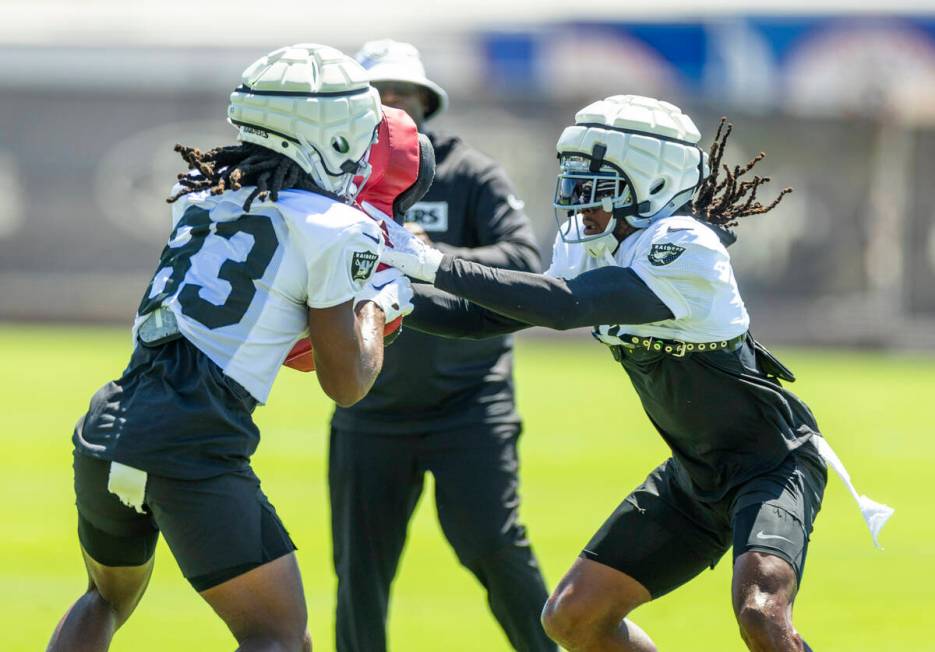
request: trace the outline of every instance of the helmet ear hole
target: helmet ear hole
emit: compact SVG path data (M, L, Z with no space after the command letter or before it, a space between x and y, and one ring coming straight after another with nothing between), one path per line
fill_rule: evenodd
M661 191L665 187L666 183L665 179L658 179L653 185L650 190L650 195L654 195Z
M346 138L342 136L336 136L332 138L331 143L332 148L339 154L344 154L348 153L350 149L350 145Z

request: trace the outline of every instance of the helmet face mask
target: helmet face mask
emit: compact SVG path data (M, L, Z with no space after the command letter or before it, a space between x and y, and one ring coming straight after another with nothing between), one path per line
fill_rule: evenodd
M377 127L375 127L370 143L362 157L355 162L345 161L340 170L334 171L328 169L323 158L315 145L303 138L299 137L299 144L309 153L305 157L311 170L309 174L321 185L318 179L325 179L332 180L330 187L323 187L323 189L349 201L353 201L367 182L372 172L372 167L369 162L370 153L377 140Z
M564 241L571 243L583 243L600 238L613 231L619 218L636 211L629 181L624 173L612 165L601 165L597 171L591 171L593 158L578 154L570 154L562 157L561 170L557 177L553 204L554 214ZM586 235L582 219L577 214L586 209L599 209L611 213L612 217L607 227L600 233Z

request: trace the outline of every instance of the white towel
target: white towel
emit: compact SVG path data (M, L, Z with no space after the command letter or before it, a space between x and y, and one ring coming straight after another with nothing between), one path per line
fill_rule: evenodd
M843 463L826 440L819 436L813 438L821 455L840 477L859 506L862 515L869 529L874 544L878 549L882 549L878 539L880 532L887 521L893 514L895 510L887 505L877 502L862 494L858 494Z
M144 471L116 462L111 462L107 490L116 495L122 503L142 514L144 513L143 504L145 497L145 490L148 474Z

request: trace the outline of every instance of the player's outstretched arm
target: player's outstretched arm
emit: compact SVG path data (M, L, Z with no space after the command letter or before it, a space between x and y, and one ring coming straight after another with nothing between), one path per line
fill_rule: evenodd
M530 327L529 324L504 316L426 284L417 284L413 286L414 292L413 304L415 308L412 314L406 319L406 326L418 331L449 338L468 339L481 339L505 335Z
M508 317L532 325L561 330L605 324L639 324L673 319L673 313L646 285L632 269L612 266L595 269L568 280L538 274L496 269L446 256L440 262L434 281L436 287Z
M373 301L363 301L354 306L354 299L334 307L322 309L309 309L309 330L314 352L317 377L322 390L341 407L347 407L354 404L366 395L382 367L383 355L383 336L385 317L383 310Z
M382 252L383 262L414 278L432 283L435 287L467 300L512 319L531 325L560 330L604 324L639 324L668 320L674 317L672 311L642 280L632 269L613 266L604 267L589 271L569 280L525 272L498 269L455 258L423 243L395 223L386 220L386 228L393 244Z

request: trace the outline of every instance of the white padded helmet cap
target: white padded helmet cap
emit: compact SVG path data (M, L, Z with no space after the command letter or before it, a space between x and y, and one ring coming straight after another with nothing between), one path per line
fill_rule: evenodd
M622 129L627 129L695 144L700 141L701 135L691 118L685 114L676 106L668 102L638 95L615 95L588 105L576 113L575 124L595 123Z
M323 189L341 195L349 192L354 175L367 166L366 157L382 115L379 94L368 82L367 74L358 63L338 50L324 45L302 43L278 49L254 62L243 73L241 86L231 94L228 115L229 121L239 128L239 139L277 151L296 161Z
M557 150L561 159L570 159L578 155L590 157L600 151L603 164L622 172L627 177L633 209L627 219L633 226L644 227L652 220L684 204L707 173L706 158L697 145L701 136L693 121L673 104L648 97L629 95L617 95L589 104L576 114L575 125L565 128L558 141Z

